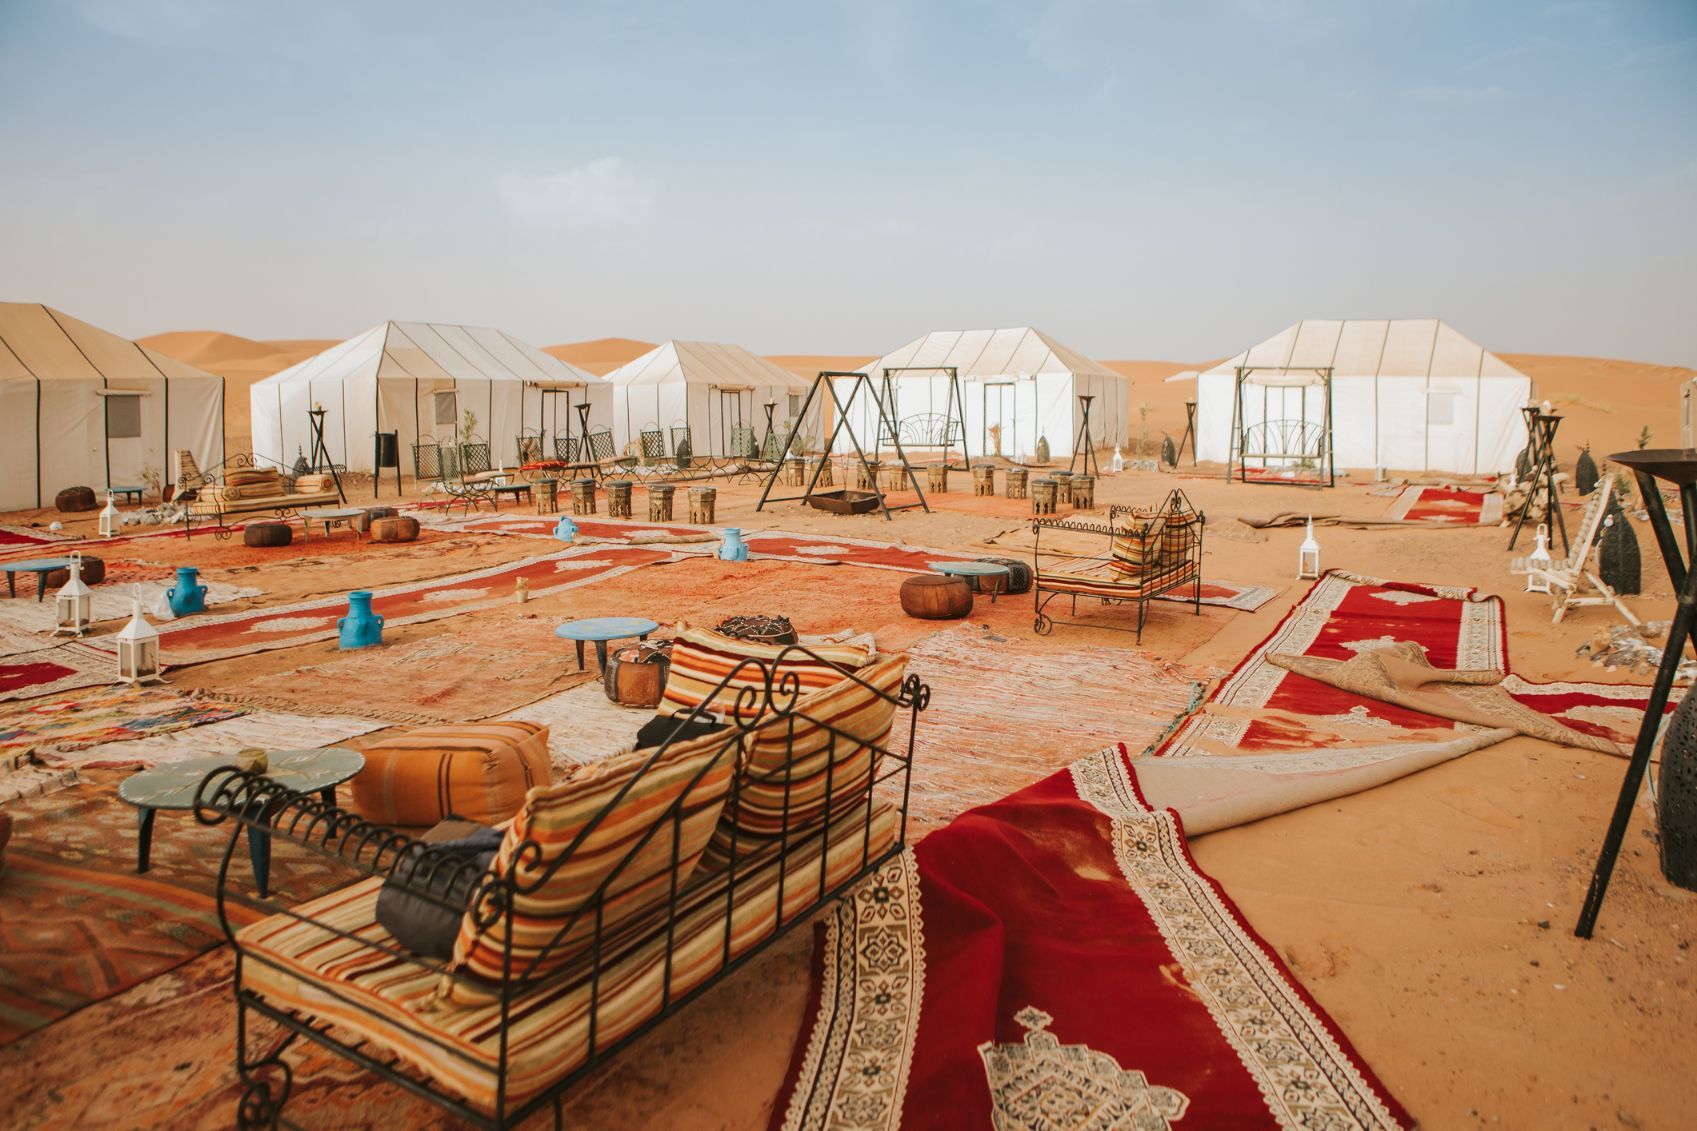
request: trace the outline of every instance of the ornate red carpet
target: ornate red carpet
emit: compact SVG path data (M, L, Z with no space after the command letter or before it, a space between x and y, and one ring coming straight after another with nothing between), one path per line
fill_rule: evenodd
M773 1118L774 1129L996 1126L1000 1128L1390 1128L1412 1126L1411 1120L1276 956L1191 858L1176 816L1145 804L1123 748L1104 751L992 805L971 811L911 849L843 903L820 929L811 1019Z
M1393 505L1387 517L1407 522L1455 525L1494 525L1502 519L1503 496L1492 491L1471 491L1457 488L1426 485L1408 487Z

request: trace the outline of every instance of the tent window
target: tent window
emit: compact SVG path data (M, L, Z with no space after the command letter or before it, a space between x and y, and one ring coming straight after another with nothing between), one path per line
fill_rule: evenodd
M1428 397L1428 427L1453 427L1456 423L1456 414L1457 394L1450 392L1429 392Z
M452 391L434 393L434 421L437 426L456 426L458 422L457 403L457 393Z
M106 416L106 434L108 439L133 439L142 437L141 396L135 395L109 395L105 398Z
M788 417L793 420L798 417L801 411L802 399L802 394L796 392L788 393Z

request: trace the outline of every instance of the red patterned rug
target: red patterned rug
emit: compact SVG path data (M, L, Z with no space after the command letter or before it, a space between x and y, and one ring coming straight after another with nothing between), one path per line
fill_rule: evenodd
M136 810L119 800L115 790L123 772L83 770L84 785L46 798L26 798L7 804L14 821L0 893L0 1047L82 1008L179 965L223 942L213 895L214 877L227 830L200 826L189 813L163 813L156 819L150 872L135 874ZM272 884L302 899L324 890L332 873L319 856L285 849L272 860ZM249 914L232 906L240 922Z
M670 551L630 547L591 547L577 547L556 553L456 575L374 591L373 609L392 627L427 622L512 602L516 580L526 578L532 596L541 596L600 581L644 566L674 560ZM216 616L200 617L159 627L161 652L167 661L180 664L226 658L332 638L337 634L336 621L347 612L346 596ZM89 643L95 648L116 649L111 637L94 637Z
M1451 487L1425 485L1407 487L1388 512L1388 518L1406 522L1439 525L1495 525L1502 519L1504 497L1492 491L1473 491Z
M992 805L971 811L911 849L843 902L819 929L810 1019L771 1122L774 1128L941 1126L1016 1128L1397 1128L1413 1121L1360 1059L1341 1032L1191 857L1177 816L1146 804L1123 748L1103 751Z
M117 674L115 656L81 641L70 641L62 644L0 657L0 701L46 695L78 688L114 682Z

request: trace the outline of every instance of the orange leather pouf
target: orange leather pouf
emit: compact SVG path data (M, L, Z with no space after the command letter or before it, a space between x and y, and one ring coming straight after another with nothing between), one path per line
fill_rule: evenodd
M425 726L375 743L364 750L365 768L349 782L350 808L365 819L387 825L426 827L450 815L493 825L516 814L530 788L552 783L547 727L517 720Z
M410 516L397 516L371 520L369 537L371 541L382 543L398 543L415 541L419 533L419 522Z
M928 574L910 577L903 582L900 591L900 599L903 610L907 615L924 619L957 619L969 615L973 607L972 590L964 577Z

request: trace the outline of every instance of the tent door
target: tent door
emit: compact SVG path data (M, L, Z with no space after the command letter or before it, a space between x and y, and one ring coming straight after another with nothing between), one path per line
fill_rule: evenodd
M545 458L565 458L563 454L556 454L564 451L569 445L558 445L557 441L566 440L574 435L575 423L570 389L540 389L541 409L538 428L542 433L542 445Z
M1011 456L1017 440L1016 398L1014 382L986 383L983 387L983 434L979 450L994 456Z
M752 390L743 390L721 389L719 393L720 403L720 431L718 449L714 454L731 454L732 450L731 443L736 431L748 423L744 409L744 399L752 400Z

